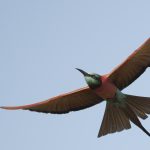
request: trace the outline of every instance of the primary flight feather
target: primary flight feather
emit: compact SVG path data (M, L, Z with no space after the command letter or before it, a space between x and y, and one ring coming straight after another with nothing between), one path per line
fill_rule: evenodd
M9 107L5 106L0 107L0 108L4 109L13 110L21 109L34 111L39 112L60 114L67 113L71 111L76 111L90 107L99 103L106 100L106 107L104 115L100 129L98 135L100 137L110 133L118 132L123 130L131 128L130 121L132 122L142 130L150 137L150 134L142 125L138 118L146 119L148 117L147 114L150 114L150 97L145 97L135 96L122 93L121 91L128 86L133 82L145 71L147 67L150 67L150 38L149 38L122 63L112 71L108 74L104 75L94 74L90 74L80 69L77 69L83 74L88 85L89 86L64 94L48 99L48 100L29 105Z

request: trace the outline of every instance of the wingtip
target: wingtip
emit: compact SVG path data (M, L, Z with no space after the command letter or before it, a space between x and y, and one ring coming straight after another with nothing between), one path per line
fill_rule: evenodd
M0 106L0 109L5 109L5 106Z
M11 110L15 110L19 108L13 107L1 106L0 105L0 109Z

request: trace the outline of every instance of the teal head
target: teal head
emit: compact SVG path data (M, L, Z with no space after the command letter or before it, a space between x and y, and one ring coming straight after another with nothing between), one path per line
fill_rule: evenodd
M77 70L81 72L84 76L86 82L91 89L95 89L101 86L102 82L101 81L101 76L99 74L95 74L95 73L90 74L80 69L76 68Z

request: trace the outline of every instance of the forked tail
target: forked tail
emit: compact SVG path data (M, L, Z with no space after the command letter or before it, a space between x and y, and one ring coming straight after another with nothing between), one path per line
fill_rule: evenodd
M150 114L150 98L146 97L142 97L129 95L125 94L125 98L123 102L124 103L114 102L107 102L105 112L100 130L98 136L99 137L103 136L107 134L121 131L125 129L127 129L131 128L130 121L131 121L141 129L149 136L150 136L150 134L142 125L138 118L139 117L143 119L145 119L148 117L147 114Z

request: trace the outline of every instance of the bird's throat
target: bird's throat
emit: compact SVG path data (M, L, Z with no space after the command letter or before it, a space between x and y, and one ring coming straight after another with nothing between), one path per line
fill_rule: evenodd
M88 85L91 89L95 89L100 87L101 83L100 84L100 80L97 80L90 77L87 77L85 78Z

